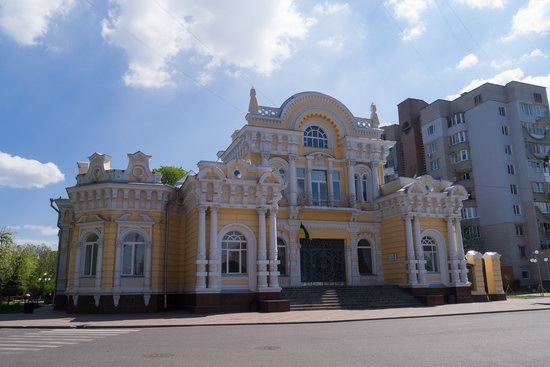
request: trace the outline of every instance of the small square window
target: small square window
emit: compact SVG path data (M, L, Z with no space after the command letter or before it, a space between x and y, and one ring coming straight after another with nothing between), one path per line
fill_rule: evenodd
M511 145L505 145L504 148L505 154L510 155L512 154L512 149Z
M474 105L479 105L482 101L482 96L481 94L474 96Z
M520 254L521 259L522 258L526 258L527 257L526 252L526 246L518 246Z
M504 116L506 116L506 110L504 106L499 106L499 115Z
M508 136L509 134L509 130L508 126L504 125L501 127L502 133L502 134Z
M515 184L511 184L510 187L510 191L512 195L518 195L518 186Z
M542 95L539 93L535 93L533 95L534 97L534 101L537 103L542 103Z
M431 126L428 126L427 130L427 134L429 135L433 135L435 133L435 129L434 125L429 125Z
M524 228L522 224L516 224L515 227L516 235L519 236L524 236Z
M521 214L521 209L520 205L516 204L514 204L513 207L513 211L514 215L521 215L522 213Z

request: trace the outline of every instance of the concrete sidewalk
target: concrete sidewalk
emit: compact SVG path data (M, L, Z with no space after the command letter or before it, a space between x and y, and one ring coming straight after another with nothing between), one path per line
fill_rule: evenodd
M52 311L51 307L45 307L37 309L34 314L0 314L0 328L128 328L204 326L277 324L342 322L374 320L429 317L494 313L545 310L550 310L550 297L538 297L527 299L510 299L506 301L482 303L454 304L430 307L377 309L369 310L330 310L308 311L295 311L280 313L234 313L201 315L181 311L175 311L146 314L118 314L76 315Z

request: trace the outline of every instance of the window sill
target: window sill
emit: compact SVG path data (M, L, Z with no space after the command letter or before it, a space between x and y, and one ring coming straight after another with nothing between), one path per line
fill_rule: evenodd
M142 275L121 275L121 278L133 278L142 279L145 277Z

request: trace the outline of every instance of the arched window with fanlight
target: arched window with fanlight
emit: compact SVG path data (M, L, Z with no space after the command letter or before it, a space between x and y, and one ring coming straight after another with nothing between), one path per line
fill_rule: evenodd
M437 248L437 243L432 237L426 236L422 238L421 243L423 247L424 255L424 259L426 262L425 268L427 272L432 273L438 273L439 271L438 253Z
M241 233L237 231L231 231L224 235L222 242L222 274L247 274L247 242L245 236Z
M96 275L98 256L98 243L99 239L96 233L92 233L85 237L84 248L84 267L83 276L94 276Z
M373 250L371 245L369 241L365 239L361 239L358 244L357 249L358 259L358 263L359 271L360 275L371 275L374 273L373 258Z
M122 276L131 276L140 277L144 275L145 251L145 241L142 235L138 233L130 233L125 236L123 240L122 271Z
M278 267L279 276L280 275L287 275L287 270L286 253L287 253L285 241L280 238L277 238L277 258L279 262Z
M305 129L304 134L304 146L308 147L319 148L328 148L328 140L327 135L324 130L317 126L310 126Z

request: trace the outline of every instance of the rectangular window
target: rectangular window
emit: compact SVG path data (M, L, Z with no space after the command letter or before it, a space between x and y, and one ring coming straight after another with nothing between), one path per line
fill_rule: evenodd
M459 175L458 181L465 180L467 180L471 179L471 174L468 172L465 173L460 176Z
M523 114L528 115L533 115L532 105L525 103L520 103L520 108Z
M90 243L85 245L85 258L84 271L83 276L95 276L96 274L97 261L98 249L98 243Z
M285 275L287 274L286 265L286 248L285 243L278 239L277 248L277 257L279 261L278 267L277 271L278 270L280 275Z
M439 159L438 159L431 161L431 171L435 171L439 170L440 166L439 165Z
M328 206L327 193L327 182L326 171L322 170L312 170L311 174L312 180L311 184L312 188L312 204L315 206Z
M515 169L514 165L509 165L511 164L507 165L508 174L513 175L515 175Z
M437 151L437 143L433 142L435 143L430 143L427 150L429 155L436 153Z
M532 184L533 192L538 193L544 193L544 183L542 182L532 182Z
M514 204L513 207L513 211L514 215L521 215L521 209L520 205L516 204Z
M447 117L448 128L450 128L459 124L465 123L465 119L464 114L463 112L460 112Z
M528 165L531 170L537 173L541 173L542 172L542 168L539 162L535 161L528 161Z
M535 93L533 95L534 97L534 101L537 103L542 103L542 95L539 93Z
M510 190L512 195L518 195L518 188L516 184L511 184L510 186Z
M518 246L520 254L521 259L522 258L526 258L527 257L526 254L526 246Z
M545 234L550 234L550 223L543 223L543 229Z
M523 236L524 234L524 229L522 224L516 224L515 226L516 236Z
M508 126L504 125L501 127L502 133L502 134L507 136L509 135L509 131Z
M131 276L144 276L144 244L139 244L123 244L123 264L122 275Z
M334 171L332 175L333 177L333 200L337 202L340 201L341 197L340 190L340 172L338 171Z
M305 187L305 169L303 168L298 168L296 169L297 179L297 187L298 193L297 191L298 197L301 201L302 200L304 199L306 194Z
M475 96L474 97L474 105L479 105L482 101L482 95L480 94Z
M431 126L428 126L427 130L427 134L429 135L433 135L435 132L435 130L434 125L429 125Z
M471 159L469 157L469 151L467 150L460 150L452 153L451 154L451 159L453 163L457 163Z
M365 247L361 246L357 248L358 254L358 261L359 273L362 275L368 275L373 274L372 261L372 248L370 247Z
M537 117L544 117L545 115L545 110L543 106L536 105L534 106L533 107L534 111L534 115Z
M481 238L480 231L480 227L478 226L469 226L463 228L463 236L468 239L476 239Z
M506 110L504 106L499 106L499 115L504 116L506 116Z
M534 202L535 207L539 209L542 213L546 214L550 213L550 203L546 202Z
M456 133L449 137L449 144L451 145L455 145L467 141L467 132L465 131L461 131L457 133Z
M463 220L464 219L478 218L477 217L477 208L475 207L465 207L467 208L463 208L461 212Z
M132 245L123 245L123 264L122 275L132 275L133 255L132 257L133 247Z
M511 145L505 145L504 148L505 154L510 155L512 155L512 149Z

